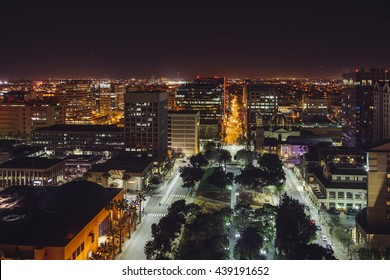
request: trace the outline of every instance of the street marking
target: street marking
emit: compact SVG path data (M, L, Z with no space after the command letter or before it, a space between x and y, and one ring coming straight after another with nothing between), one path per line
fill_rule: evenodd
M181 198L185 198L187 196L185 195L179 195L173 194L175 195L169 195L169 197ZM152 196L160 197L164 197L166 195L164 194L156 194Z
M150 217L162 217L167 216L167 213L148 213L147 216Z

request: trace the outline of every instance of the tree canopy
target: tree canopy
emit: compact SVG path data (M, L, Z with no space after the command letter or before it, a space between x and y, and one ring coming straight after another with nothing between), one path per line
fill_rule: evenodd
M297 200L285 195L283 195L278 206L276 213L276 232L275 247L288 259L293 259L295 251L302 247L302 245L307 245L316 238L316 226L311 221L304 211L304 205Z

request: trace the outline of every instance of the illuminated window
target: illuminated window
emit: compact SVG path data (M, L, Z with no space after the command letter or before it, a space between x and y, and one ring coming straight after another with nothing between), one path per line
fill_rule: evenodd
M386 205L389 206L390 206L390 201L386 201Z

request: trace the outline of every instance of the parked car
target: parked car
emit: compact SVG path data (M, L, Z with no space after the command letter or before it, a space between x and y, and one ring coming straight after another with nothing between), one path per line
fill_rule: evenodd
M345 212L346 215L352 215L353 216L357 214L358 212L358 210L354 209L347 209Z
M334 251L331 245L327 244L326 245L325 247L333 253Z
M321 240L323 241L327 241L327 237L325 235L321 235Z
M330 208L326 211L330 214L335 215L340 215L340 211L335 208Z
M320 231L322 230L321 226L317 224L316 223L317 230Z

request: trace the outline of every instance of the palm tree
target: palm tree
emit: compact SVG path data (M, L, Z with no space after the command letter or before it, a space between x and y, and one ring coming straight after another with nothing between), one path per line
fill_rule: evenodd
M115 233L114 235L113 231L110 231L106 233L106 235L108 242L107 240L108 245L108 249L109 249L111 255L111 259L114 259L115 249Z
M113 215L114 201L111 200L110 202L109 200L105 206L105 210L108 211L109 211L109 232L112 232L112 225L113 217L112 217Z
M141 224L142 205L142 201L146 201L145 194L144 192L139 192L141 193L137 194L135 202L136 201L139 205L139 221Z
M134 217L136 217L136 212L137 210L136 205L136 201L133 200L130 204L128 208L129 218L128 220L130 224L129 227L128 238L131 238L131 233L133 229L136 230L136 223L134 223Z
M108 180L111 176L111 174L108 170L108 172L104 172L102 175L102 177L106 179L106 185L105 183L106 187L108 184Z
M113 188L118 188L118 184L114 182L113 182L111 183L110 183L108 187Z
M260 258L260 250L263 245L263 239L261 235L260 236L260 231L258 227L254 225L248 225L240 230L240 237L237 242L234 248L234 253L235 259L246 260L254 260Z
M122 238L124 226L123 223L123 218L124 220L123 214L124 210L128 209L129 205L128 206L128 201L125 199L121 199L123 200L114 200L114 207L117 209L118 213L118 223L115 229L115 231L117 235L119 238L119 253L123 252L122 251Z
M121 177L122 181L122 185L125 190L126 192L127 190L127 185L128 181L131 177L131 175L129 173L125 172L124 171L122 178Z
M98 258L102 257L105 261L110 254L111 256L111 252L110 243L106 241L102 242L101 242L97 250L97 255L100 257Z

